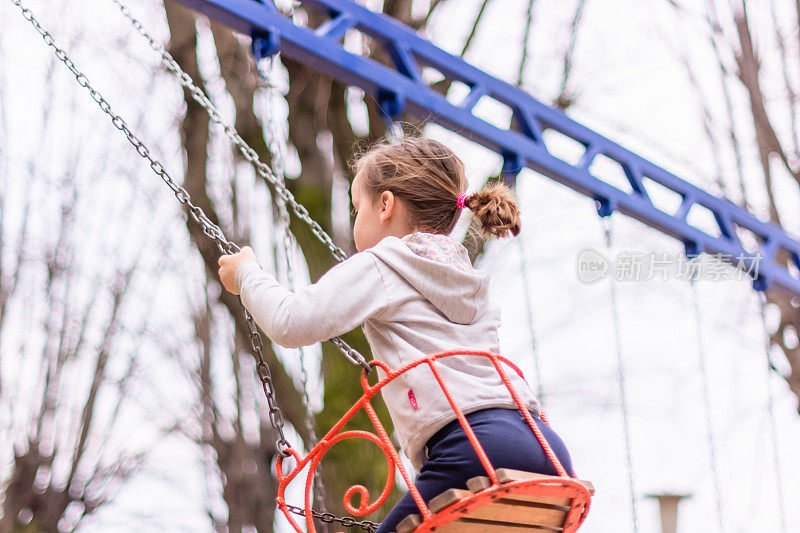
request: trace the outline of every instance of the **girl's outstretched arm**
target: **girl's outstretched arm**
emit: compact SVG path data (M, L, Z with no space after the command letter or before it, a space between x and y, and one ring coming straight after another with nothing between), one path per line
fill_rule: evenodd
M294 348L329 339L347 332L362 324L366 319L381 313L386 309L388 302L387 290L374 255L370 253L358 253L332 268L315 283L292 292L283 287L271 274L261 269L255 260L244 261L236 268L234 282L240 294L242 302L257 323L271 340L284 347Z

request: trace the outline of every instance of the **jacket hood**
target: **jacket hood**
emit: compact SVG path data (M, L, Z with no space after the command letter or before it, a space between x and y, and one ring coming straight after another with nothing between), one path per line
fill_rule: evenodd
M372 253L400 275L445 316L448 320L460 324L470 324L479 319L488 307L488 297L489 275L472 267L466 248L454 239L446 235L416 232L401 239L393 236L385 238L372 248L364 251Z

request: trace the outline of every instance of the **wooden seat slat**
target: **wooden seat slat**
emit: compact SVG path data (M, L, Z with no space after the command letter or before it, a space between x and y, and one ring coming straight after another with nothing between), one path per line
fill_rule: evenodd
M463 498L472 495L472 491L461 489L448 489L448 490L438 495L428 502L428 506L432 513L436 513L457 502Z
M535 526L496 522L488 522L481 520L474 520L467 518L462 518L444 525L436 529L436 533L549 533L561 532L562 528L539 527Z
M541 496L511 493L497 494L494 500L481 507L471 510L469 514L442 526L436 528L437 533L511 533L519 531L552 531L557 532L562 531L573 500L569 497ZM466 498L491 486L491 482L487 476L481 476L470 479L467 484L470 490L456 489L449 489L427 502L431 512L438 513ZM500 484L537 479L558 481L563 478L535 473L506 469L496 469ZM411 533L423 522L419 515L414 514L408 516L397 525L397 533ZM593 495L594 487L590 481L576 480L580 483Z
M530 526L546 526L561 529L565 523L567 512L557 509L550 509L532 506L516 502L507 503L498 500L469 512L468 518L490 522L499 522Z
M520 501L513 495L508 495L471 512L468 516L471 519L479 519L515 523L529 525L540 525L554 527L563 527L569 505L549 505L541 503L541 498L537 498L534 502ZM472 494L469 490L458 489L450 489L434 498L428 504L431 512L437 513ZM567 502L572 501L567 498ZM553 498L560 500L565 499Z
M557 476L551 476L543 474L501 468L495 471L501 484L516 481L545 478L550 478L554 480L561 479ZM468 480L467 485L472 492L477 492L486 488L492 484L487 476L479 476ZM590 495L594 495L595 491L593 484L589 481L583 480L576 480L589 490Z
M469 518L462 518L436 528L436 533L521 533L525 532L530 533L543 533L550 532L554 533L564 531L559 527L553 527L530 525L523 525L504 522L490 522L482 520L477 520ZM410 515L416 518L411 529L407 528L412 525L410 520L404 528L399 524L397 528L397 533L411 533L421 522L419 515Z
M421 517L416 514L412 514L405 517L402 521L397 524L396 533L410 533L414 531L422 522Z
M565 506L567 507L571 505L573 499L564 497L535 496L522 494L506 494L504 498L533 503L539 503L547 505ZM471 491L475 493L491 486L491 482L487 476L482 476L473 478L468 481L468 486Z

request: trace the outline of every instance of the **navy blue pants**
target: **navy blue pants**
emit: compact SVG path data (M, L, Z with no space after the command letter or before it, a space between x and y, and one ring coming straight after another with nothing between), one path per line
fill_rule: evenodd
M507 468L552 475L558 474L519 410L492 408L469 413L466 417L493 466L497 468ZM429 460L424 463L414 483L426 502L450 488L466 488L466 482L473 477L487 475L478 457L458 421L454 420L438 431L427 443ZM382 522L376 533L394 532L397 524L408 515L421 513L408 492ZM571 460L566 447L558 435L535 415L534 419L556 455L569 474L573 475Z

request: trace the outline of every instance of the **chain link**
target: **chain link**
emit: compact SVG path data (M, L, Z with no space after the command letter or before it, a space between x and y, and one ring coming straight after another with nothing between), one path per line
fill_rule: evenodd
M189 193L169 176L162 163L154 158L148 149L129 128L123 118L115 113L108 102L104 98L90 83L89 79L80 71L64 50L57 46L52 35L43 28L30 9L24 7L21 0L10 0L13 4L20 8L24 17L42 37L45 43L54 50L56 56L75 76L79 84L88 90L92 98L111 119L112 124L123 133L140 156L148 161L151 168L167 185L175 194L176 198L186 206L189 216L202 227L203 233L215 241L221 253L228 256L241 250L235 243L228 241L221 229L208 218L201 208L193 204ZM263 357L263 342L254 321L247 310L242 306L246 323L249 331L249 340L256 362L256 369L267 399L270 422L278 435L276 442L277 452L284 456L288 456L287 450L290 446L284 434L283 428L285 423L282 413L277 405L270 370Z
M618 388L623 421L623 426L625 450L626 468L632 519L634 533L639 532L637 505L632 452L630 424L630 417L627 398L626 377L624 358L621 342L621 336L617 294L616 289L616 274L612 257L614 232L613 220L610 215L601 219L603 225L605 245L609 259L612 263L611 271L609 277L610 297L616 347Z
M378 528L380 524L366 520L362 521L359 521L352 517L339 517L329 512L320 512L313 509L309 509L313 517L314 517L325 523L339 523L346 527L358 527L365 531L373 532ZM306 510L303 508L287 504L285 504L288 510L293 513L302 516L306 516Z
M520 262L521 280L526 308L526 316L532 355L536 377L536 394L541 407L545 408L545 395L541 361L534 322L533 309L533 304L530 291L529 282L530 275L527 260L526 246L522 234L517 239L520 256Z
M298 218L309 226L314 236L326 246L337 262L344 261L348 256L310 215L306 207L297 202L293 195L286 187L282 180L277 177L271 168L260 160L258 154L247 144L234 127L227 125L215 106L202 90L194 82L190 75L183 71L174 59L145 29L141 23L132 13L128 7L119 0L111 0L131 23L137 32L147 40L151 48L160 55L168 70L176 76L182 86L188 90L194 100L206 111L213 122L222 127L224 133L239 150L245 159L252 164L258 174L273 186L279 199L287 204ZM338 337L331 340L347 358L351 362L362 367L369 373L372 369L365 357Z
M181 85L189 91L193 99L205 109L212 121L222 127L224 133L240 151L246 160L250 162L261 176L267 180L276 190L278 196L286 202L292 209L296 216L308 225L316 237L326 246L337 261L342 261L347 258L347 254L333 242L332 238L326 233L318 223L311 218L306 208L297 202L292 194L275 174L270 167L261 161L256 151L249 146L234 128L226 123L215 106L202 90L194 82L190 75L185 72L174 59L144 28L140 21L134 17L129 8L119 0L111 0L131 23L138 33L147 40L151 48L159 54L168 70L177 77Z
M288 285L290 290L295 290L295 285L293 253L294 244L290 227L290 218L286 203L280 197L276 195L277 217L281 227L281 239ZM308 374L306 366L306 352L303 347L299 347L298 351L300 367L301 389L301 398L305 412L304 423L312 446L318 441L308 388ZM267 129L268 135L268 146L273 157L272 168L280 183L285 184L285 164L286 143L285 136L277 134L275 126ZM266 124L275 125L275 101L277 97L277 90L273 84L268 83L270 77L262 72L256 60L256 65L260 79L265 81L268 87L266 113ZM314 472L314 492L318 504L324 506L326 501L326 494L321 472L319 466ZM267 72L271 74L274 70L275 55L268 60ZM327 524L323 524L323 530L327 532Z
M721 533L726 532L722 491L718 468L717 449L712 414L711 398L703 332L704 323L700 305L697 284L697 273L700 266L692 263L693 267L690 284L696 331L696 339L698 354L698 361L702 385L702 392L705 410L706 428L709 458L715 497L715 506L718 526Z
M275 188L280 223L283 228L282 242L287 269L287 278L290 288L294 287L292 256L293 244L287 205L291 207L294 214L310 228L314 236L327 247L336 261L341 262L347 258L346 254L309 214L304 205L298 203L285 185L283 170L283 152L276 135L270 130L269 149L273 156L273 169L261 162L257 154L244 140L235 129L224 122L221 115L211 101L172 57L144 28L142 24L120 0L112 0L137 31L161 57L168 70L172 72L200 106L204 108L213 122L222 127L224 133L263 178ZM368 521L361 522L351 517L340 518L329 512L319 512L311 509L311 514L325 524L337 522L346 527L358 526L367 531L375 531L379 524ZM312 442L316 442L316 434L311 418L308 391L308 377L303 349L300 347L301 378L303 393L303 402L307 413L306 426ZM364 368L368 373L373 369L363 356L340 338L334 337L332 341L351 362ZM270 422L277 428L282 428L284 424L282 413L274 403L274 392L264 387L268 399ZM259 363L256 368L263 383L271 382L268 365ZM319 471L315 471L318 500L324 505L325 494ZM283 451L288 445L280 429L278 444L279 451ZM259 71L261 80L270 91L274 90L274 85ZM267 122L271 123L273 118L272 97L270 93L268 105L270 115ZM286 505L293 512L306 516L303 508Z
M11 2L21 9L23 17L27 20L42 37L45 43L54 50L56 56L75 76L78 83L89 91L91 97L110 118L114 127L124 134L127 139L141 157L147 160L151 168L165 183L172 190L179 202L185 205L188 213L202 228L204 234L216 241L217 245L222 253L229 254L237 253L240 249L236 244L226 239L221 229L208 218L201 208L192 203L189 193L171 178L160 161L154 159L149 150L130 129L122 117L114 113L110 105L104 98L90 83L88 78L82 73L68 56L65 51L57 46L52 35L43 28L35 17L30 9L24 7L21 0L11 0Z
M757 292L756 295L758 299L765 343L766 361L767 365L766 372L767 410L773 457L773 464L781 529L784 533L788 532L785 498L783 488L783 468L781 464L778 434L774 406L774 397L771 372L780 373L774 365L771 354L772 342L767 319L767 296L765 292Z

